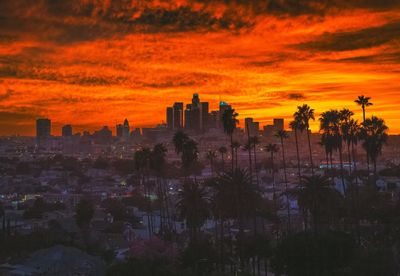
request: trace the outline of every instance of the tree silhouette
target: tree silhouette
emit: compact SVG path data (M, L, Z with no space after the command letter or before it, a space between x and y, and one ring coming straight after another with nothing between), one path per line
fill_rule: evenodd
M374 168L374 174L376 178L376 162L379 155L381 154L383 145L387 142L388 135L387 132L388 128L385 123L384 120L374 116L370 118L365 120L365 121L362 125L361 131L361 135L363 142L363 146L369 156L373 162Z
M366 107L374 105L372 104L374 103L370 102L371 98L370 97L366 97L363 95L359 96L358 97L355 101L358 105L362 107L363 117L363 122L365 122L366 118Z
M310 128L309 124L310 120L315 120L314 111L311 107L306 104L304 104L301 106L296 107L298 108L297 112L294 113L294 117L297 122L298 120L298 126L300 131L306 130L307 134L308 144L309 150L311 169L313 175L314 173L314 168L312 155L312 151L310 135Z
M205 191L196 181L190 180L186 180L183 186L183 190L179 192L178 197L178 201L176 206L179 212L181 219L185 219L187 227L190 231L190 237L191 241L196 240L200 229L206 220L210 216L209 201L207 195Z
M288 182L286 168L285 152L284 147L284 139L288 139L288 135L286 131L284 130L278 130L275 135L276 137L280 139L281 145L282 158L284 174L285 189L285 193L288 219L287 228L288 233L290 230L291 224L290 203L289 198L287 193L288 191Z
M233 145L233 134L239 121L238 120L237 118L239 114L233 109L230 107L226 109L222 115L222 119L224 131L226 134L230 136L231 152L232 158L232 172L234 169L233 150L232 143Z

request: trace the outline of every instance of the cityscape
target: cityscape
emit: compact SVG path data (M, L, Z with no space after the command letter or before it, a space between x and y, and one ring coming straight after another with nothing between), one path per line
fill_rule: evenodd
M351 0L346 1L238 0L145 0L108 0L32 1L0 1L0 276L32 275L145 276L400 276L400 47L400 5L399 1Z

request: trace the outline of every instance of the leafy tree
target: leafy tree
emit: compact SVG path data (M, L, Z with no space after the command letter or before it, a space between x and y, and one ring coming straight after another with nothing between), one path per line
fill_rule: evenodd
M84 199L82 199L77 205L75 210L76 214L76 222L79 227L82 228L88 227L93 217L94 213L94 207L90 200Z

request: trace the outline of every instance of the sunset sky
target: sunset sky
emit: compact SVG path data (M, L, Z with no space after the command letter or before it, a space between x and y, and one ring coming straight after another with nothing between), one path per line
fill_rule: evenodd
M216 109L219 99L231 103L240 115L240 119L252 116L263 125L271 122L273 117L289 118L300 104L307 103L319 113L331 108L347 107L356 112L356 118L361 119L361 109L353 101L361 94L372 97L373 106L367 109L367 117L373 114L385 119L392 133L400 133L400 0L333 0L329 1L297 0L215 0L144 1L56 0L0 0L0 135L33 135L36 117L49 117L53 123L53 134L59 134L61 125L71 123L75 131L94 130L104 125L111 127L127 118L134 127L152 126L165 120L165 107L176 101L189 102L193 93L200 93L201 101L209 101L212 109ZM319 129L316 121L312 126L315 132Z

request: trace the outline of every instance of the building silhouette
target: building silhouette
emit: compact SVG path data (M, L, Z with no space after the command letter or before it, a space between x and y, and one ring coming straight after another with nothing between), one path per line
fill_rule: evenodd
M36 120L36 137L39 138L45 138L50 137L51 133L51 120L46 118L41 118Z
M62 135L63 137L67 137L72 136L72 127L69 123L68 125L64 125L62 128Z
M284 130L284 119L280 118L274 118L273 120L274 130L277 131Z

